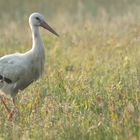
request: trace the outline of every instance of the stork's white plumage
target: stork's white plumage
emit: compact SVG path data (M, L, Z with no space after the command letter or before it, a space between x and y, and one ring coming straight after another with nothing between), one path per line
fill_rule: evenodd
M32 41L33 39L32 49L25 53L17 53L4 56L0 58L0 90L4 93L9 95L14 99L19 90L22 90L32 83L33 81L37 80L42 73L44 68L45 55L44 51L44 47L39 31L39 26L41 26L51 32L57 36L59 35L45 22L45 21L44 17L39 13L32 13L29 18L29 22L32 33Z

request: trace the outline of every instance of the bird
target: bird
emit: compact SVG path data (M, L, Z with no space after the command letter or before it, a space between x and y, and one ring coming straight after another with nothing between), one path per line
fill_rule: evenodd
M46 21L43 15L37 12L33 12L29 17L29 24L31 29L32 35L32 48L26 52L24 53L19 53L9 54L1 57L0 60L0 91L5 95L10 95L12 99L14 106L16 106L16 96L19 91L23 90L27 87L32 83L38 79L42 74L44 69L45 57L45 50L43 42L40 34L39 27L42 27L52 33L58 37L59 35ZM9 118L10 116L11 118L14 113L13 109L12 112L8 107L3 99L2 95L0 95L0 98L5 107L9 114Z

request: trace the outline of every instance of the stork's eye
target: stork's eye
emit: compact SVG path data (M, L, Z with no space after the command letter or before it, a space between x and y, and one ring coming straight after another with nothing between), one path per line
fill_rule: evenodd
M39 17L36 17L36 19L40 21Z

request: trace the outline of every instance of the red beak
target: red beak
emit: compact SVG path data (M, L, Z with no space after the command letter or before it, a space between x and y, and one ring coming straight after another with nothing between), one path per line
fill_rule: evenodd
M48 24L44 21L39 25L41 26L49 31L57 36L59 36Z

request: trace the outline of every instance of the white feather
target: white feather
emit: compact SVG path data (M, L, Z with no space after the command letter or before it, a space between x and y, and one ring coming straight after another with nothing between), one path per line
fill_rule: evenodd
M44 20L42 15L38 14L40 13L35 13L30 16L29 21L32 32L33 44L32 49L27 52L22 54L18 53L7 55L0 58L0 75L9 79L13 82L9 83L3 82L0 83L0 90L7 94L11 95L13 98L17 93L18 91L23 89L27 87L28 85L34 81L39 78L43 71L44 65L45 56L44 51L44 46L41 39L39 32L39 26L35 26L36 23L37 25L35 18L37 15L40 19Z

